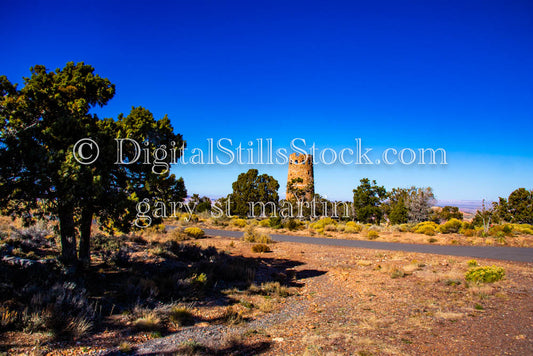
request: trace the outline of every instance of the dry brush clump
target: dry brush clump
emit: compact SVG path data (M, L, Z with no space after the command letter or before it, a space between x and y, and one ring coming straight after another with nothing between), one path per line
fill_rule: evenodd
M265 244L256 244L252 246L252 251L256 253L262 253L271 252L271 250L269 246Z
M246 228L243 238L243 241L249 242L253 242L263 244L268 244L273 242L273 241L268 234L264 233L258 231L255 226L251 225Z

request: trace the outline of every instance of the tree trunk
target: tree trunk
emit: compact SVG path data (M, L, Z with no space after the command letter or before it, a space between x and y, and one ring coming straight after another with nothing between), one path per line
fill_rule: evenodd
M91 230L93 215L93 210L89 207L85 207L82 211L80 225L80 231L79 254L79 258L84 265L87 266L90 264L90 246Z
M63 263L70 266L74 265L77 261L76 248L76 232L74 222L73 207L70 205L60 205L58 214L60 226L61 248L61 259Z

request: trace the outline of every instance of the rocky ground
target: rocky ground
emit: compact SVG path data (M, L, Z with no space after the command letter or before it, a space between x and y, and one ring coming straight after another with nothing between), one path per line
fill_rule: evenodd
M160 337L147 333L125 335L115 331L103 331L75 343L35 343L46 336L15 334L6 334L13 346L12 354L40 353L53 355L74 354L116 354L120 350L138 354L220 354L313 355L339 354L352 355L439 355L450 354L473 355L533 355L533 264L483 260L477 259L478 265L496 265L504 268L507 274L503 280L488 284L474 284L463 279L470 259L423 254L354 249L287 243L270 244L272 252L260 254L251 251L251 243L225 238L215 237L194 241L204 247L214 246L231 254L261 259L265 266L275 266L282 277L291 281L284 290L263 294L235 289L226 291L227 296L236 301L235 307L240 317L234 322L215 322L227 307L213 303L197 303L191 307L197 320L195 325L180 327L168 336Z

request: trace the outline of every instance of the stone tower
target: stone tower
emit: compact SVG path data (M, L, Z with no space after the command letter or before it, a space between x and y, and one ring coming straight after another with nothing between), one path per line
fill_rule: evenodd
M303 194L306 201L312 201L314 194L314 182L313 159L313 155L308 155L293 153L289 157L289 161L287 185L287 190L286 199L288 200L296 197L289 190L289 186L293 179L301 178L302 182L293 183L293 186L302 191L302 194L297 198L302 199Z

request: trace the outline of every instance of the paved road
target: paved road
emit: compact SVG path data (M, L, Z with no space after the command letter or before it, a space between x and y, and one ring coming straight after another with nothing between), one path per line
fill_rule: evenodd
M344 247L363 248L383 250L413 252L468 257L493 259L526 262L533 262L533 248L503 247L481 246L432 245L416 244L396 243L362 240L348 240L342 239L320 238L305 236L270 234L271 238L276 241L301 243L323 245ZM212 229L204 229L205 233L209 235L239 238L243 237L243 232L239 231L220 230Z

